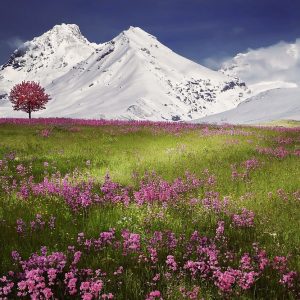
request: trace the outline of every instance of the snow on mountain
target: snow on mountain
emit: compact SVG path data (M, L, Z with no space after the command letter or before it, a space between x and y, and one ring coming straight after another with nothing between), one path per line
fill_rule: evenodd
M300 86L300 39L298 39L293 43L282 42L265 48L261 48L236 55L233 59L226 61L223 65L221 72L228 75L237 77L246 82L249 87L255 95L256 94L268 90L276 88L292 88Z
M251 92L249 98L239 104L236 108L195 120L196 123L213 123L250 124L261 123L283 119L289 119L300 120L300 80L300 39L296 39L295 43L290 44L283 42L264 48L254 50L250 50L246 53L241 53L224 63L221 72L230 76L237 77L246 82Z
M67 25L63 24L54 28L40 37L26 43L13 54L8 63L2 66L0 73L0 83L7 94L12 85L23 80L35 80L41 82L53 99L44 111L35 113L35 116L122 119L175 120L189 120L233 108L244 99L249 92L244 83L239 80L204 67L189 60L177 54L159 42L155 37L136 27L131 27L109 42L99 45L89 43L80 33L79 28L75 25ZM7 100L0 99L0 116L21 116L21 112L13 112Z
M89 57L96 49L97 45L89 42L82 35L78 26L69 24L56 25L55 27L41 36L25 43L16 50L13 53L7 62L2 66L0 66L0 90L7 93L13 85L24 80L34 80L39 81L42 85L46 86L53 80L61 76L67 72L76 64Z
M259 124L279 120L300 120L300 88L283 88L281 89L274 89L263 92L242 102L234 109L217 114L209 116L193 121L195 123L211 123L222 124L226 123L235 124Z

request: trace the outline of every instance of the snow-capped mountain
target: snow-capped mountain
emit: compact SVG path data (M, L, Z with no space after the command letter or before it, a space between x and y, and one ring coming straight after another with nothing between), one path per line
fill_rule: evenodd
M264 91L277 88L292 88L300 86L300 39L298 39L293 43L281 42L271 46L254 50L250 50L245 53L240 53L233 58L225 62L222 67L221 72L230 76L234 76L239 78L247 83L248 87L252 90L253 94L257 94Z
M89 57L95 50L98 45L88 42L82 35L77 25L69 25L64 24L56 26L52 29L41 36L25 43L16 50L14 52L6 63L0 67L0 81L2 90L10 90L14 84L23 80L34 80L39 81L42 85L47 86L53 80L61 76L67 72L76 64Z
M262 92L240 103L236 108L216 114L202 118L198 120L193 120L194 123L211 123L222 124L226 123L235 124L262 124L268 122L279 120L295 120L300 121L300 88L281 88L277 89L274 89Z
M2 100L0 98L0 117L9 116L26 116L19 112L13 112L6 96L13 85L24 80L31 80L40 81L52 98L44 111L35 113L36 117L59 117L127 119L170 120L189 120L233 108L244 99L249 91L244 83L237 79L209 69L193 62L177 54L159 42L156 38L137 27L131 27L109 42L98 45L88 42L81 34L78 26L65 24L56 26L45 34L26 43L14 52L9 61L0 68L0 81Z
M193 120L196 123L216 123L220 124L224 123L239 124L256 124L279 120L300 120L300 39L296 39L295 43L290 43L282 42L265 48L261 48L236 55L233 59L226 61L223 65L221 72L230 76L237 77L246 82L251 92L250 96L236 107L230 110Z

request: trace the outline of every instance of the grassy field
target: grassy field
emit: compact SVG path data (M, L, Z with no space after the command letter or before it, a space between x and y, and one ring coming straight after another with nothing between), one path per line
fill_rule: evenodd
M263 299L299 299L300 292L300 128L217 126L151 123L104 122L100 124L50 120L38 123L3 121L0 125L0 277L0 297L32 299Z
M294 120L279 120L271 122L270 122L262 124L262 125L275 126L292 127L299 127L300 125L300 121Z

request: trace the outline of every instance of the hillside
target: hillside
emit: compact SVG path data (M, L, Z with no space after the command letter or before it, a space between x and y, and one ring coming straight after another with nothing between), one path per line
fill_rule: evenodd
M198 120L194 120L195 123L215 123L220 124L224 123L237 124L258 124L275 121L276 120L300 120L300 88L283 88L281 89L274 89L260 93L259 94L248 99L239 104L236 108L217 114L202 118Z

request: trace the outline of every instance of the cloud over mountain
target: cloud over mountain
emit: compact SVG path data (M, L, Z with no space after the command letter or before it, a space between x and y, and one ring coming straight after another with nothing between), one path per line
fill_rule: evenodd
M296 41L292 43L282 42L266 47L253 50L249 49L246 53L241 53L223 63L222 70L225 74L238 77L245 81L254 91L261 91L266 90L272 87L276 88L281 87L295 87L300 85L300 39L296 39Z

